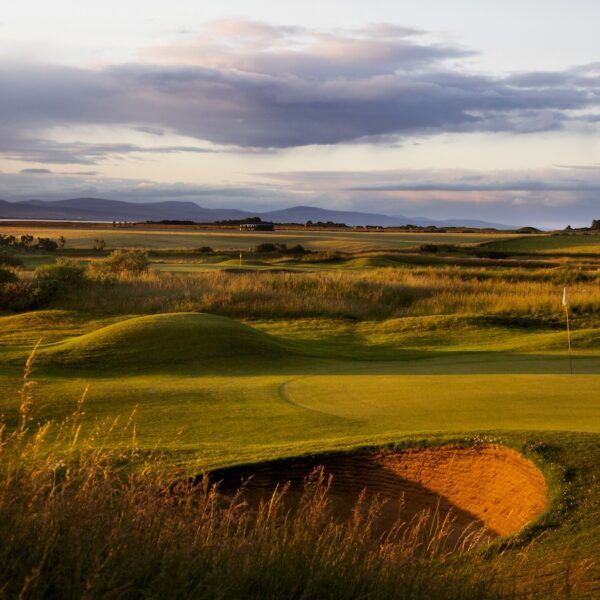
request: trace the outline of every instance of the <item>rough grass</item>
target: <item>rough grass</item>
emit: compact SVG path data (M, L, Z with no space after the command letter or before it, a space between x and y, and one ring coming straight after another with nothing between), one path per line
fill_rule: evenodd
M562 288L567 282L570 286L573 314L586 316L590 322L600 323L600 290L597 273L573 273L569 270L539 271L529 274L523 270L500 272L485 269L435 268L406 269L402 268L379 268L368 270L348 270L307 273L265 272L219 272L171 273L151 272L138 276L124 277L113 287L86 286L58 301L55 307L105 314L129 314L198 311L240 318L256 317L263 318L350 317L360 319L382 319L398 317L459 314L506 315L560 319Z
M500 598L574 598L589 591L588 562L580 559L565 563L561 556L546 554L545 568L532 571L526 546L516 553L498 546L488 552L475 552L467 547L449 554L444 547L444 522L423 538L422 528L430 519L398 522L382 534L372 527L380 506L359 498L350 519L341 522L332 517L328 483L318 471L307 479L298 509L290 512L283 501L284 488L253 509L237 495L224 499L205 477L200 486L190 486L157 455L143 455L137 448L134 419L129 419L120 432L131 437L127 448L108 450L116 424L85 429L80 422L86 405L83 397L72 414L60 423L32 424L31 410L33 403L30 360L20 395L19 423L10 431L0 425L0 598L233 598L371 599L388 598L458 600Z

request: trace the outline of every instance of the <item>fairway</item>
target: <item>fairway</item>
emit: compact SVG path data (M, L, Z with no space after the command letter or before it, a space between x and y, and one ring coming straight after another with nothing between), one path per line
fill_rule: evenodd
M495 240L484 244L487 248L500 251L511 252L529 253L552 254L567 254L600 255L600 234L596 233L588 233L584 235L566 234L540 235L531 235L504 240Z

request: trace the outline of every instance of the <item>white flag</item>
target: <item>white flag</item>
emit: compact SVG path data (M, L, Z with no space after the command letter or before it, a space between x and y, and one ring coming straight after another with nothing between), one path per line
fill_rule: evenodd
M565 286L563 291L563 295L562 302L563 306L569 306L569 301L567 287Z

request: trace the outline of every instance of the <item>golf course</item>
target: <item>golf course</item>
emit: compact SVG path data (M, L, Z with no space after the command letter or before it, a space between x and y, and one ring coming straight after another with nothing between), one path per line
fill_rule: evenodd
M173 584L187 597L210 597L223 582L226 561L239 561L242 548L254 547L260 564L246 563L222 597L233 597L248 586L255 569L283 569L292 577L309 577L314 591L293 597L323 597L327 577L346 578L357 596L423 598L594 598L600 588L600 235L534 236L454 234L332 233L249 234L202 232L118 232L101 248L92 248L97 229L63 230L66 246L51 253L20 247L13 251L3 298L18 304L31 293L31 304L6 309L0 317L0 404L4 482L0 491L3 537L13 518L10 541L0 553L14 581L23 581L35 561L41 561L35 585L64 585L58 534L66 552L81 553L73 523L87 524L108 558L102 565L83 555L76 568L101 572L132 559L128 544L164 544L173 579L152 579L156 596ZM203 531L200 542L181 537L203 557L202 577L176 552L175 532L187 520ZM101 541L103 528L88 519L111 519L110 510L139 525L126 533L120 524L109 525L113 542ZM162 505L164 488L185 496L184 508ZM28 507L16 518L10 493ZM212 554L210 538L222 535L223 547ZM41 227L32 234L55 236L60 230ZM39 549L23 541L37 529ZM198 526L196 510L215 517ZM306 250L300 257L286 250L297 243ZM244 530L220 529L228 518ZM16 589L0 586L0 597L9 597ZM149 510L164 516L151 525ZM114 576L125 586L124 569ZM284 246L265 247L266 238ZM281 541L298 536L292 547ZM359 559L367 565L353 573Z

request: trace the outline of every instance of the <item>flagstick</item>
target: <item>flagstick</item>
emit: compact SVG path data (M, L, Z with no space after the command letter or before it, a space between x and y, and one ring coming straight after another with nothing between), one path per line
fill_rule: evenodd
M569 319L569 314L568 305L565 305L565 311L567 328L568 346L570 372L571 376L573 373L572 363L571 346L570 332Z

